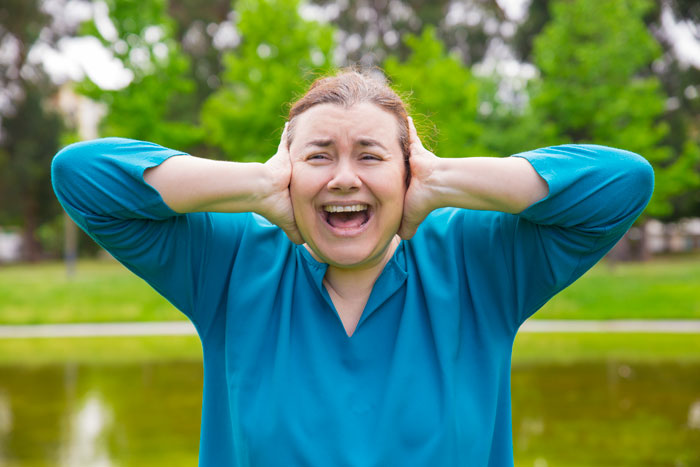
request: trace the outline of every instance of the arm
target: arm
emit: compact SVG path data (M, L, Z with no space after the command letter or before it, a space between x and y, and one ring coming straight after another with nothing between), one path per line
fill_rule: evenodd
M399 233L402 238L409 239L414 235L419 225L428 214L434 210L445 207L518 213L545 197L548 192L548 185L527 160L520 158L497 158L481 157L459 158L438 158L423 147L417 135L413 122L409 119L411 130L411 182L406 194L403 219Z
M144 180L158 191L164 202L174 211L179 213L198 212L226 212L230 213L253 212L260 214L283 229L292 241L299 244L303 242L296 226L289 194L291 167L286 141L286 125L277 153L264 164L256 163L242 163L212 160L194 157L173 157L154 167L147 169L144 174Z
M182 153L150 143L119 138L108 138L71 145L57 154L52 165L52 178L57 197L72 219L99 244L191 318L198 327L210 325L214 306L200 306L204 300L211 303L227 289L226 279L235 259L243 233L251 226L257 229L258 222L247 213L192 212L184 215L176 210L201 210L217 205L211 192L218 192L227 204L219 200L221 210L248 209L267 214L274 213L269 204L259 203L257 207L242 202L275 199L244 193L257 187L257 183L248 179L266 167L260 164L212 163L198 158L196 176L189 177L181 171L183 167L194 170L186 161L193 158ZM243 170L224 173L244 187L230 187L218 179L213 190L209 188L212 167L223 167ZM280 160L279 153L264 165L274 167L273 159ZM186 196L174 193L179 185ZM176 183L168 179L167 175L175 177ZM173 204L174 211L162 198ZM144 176L158 188L146 182ZM285 196L281 195L276 198L283 201Z
M433 174L432 178L422 178L420 170L428 165L423 163L414 172L416 185L441 182L443 186L424 188L410 199L411 186L407 192L405 217L412 215L421 219L428 214L424 211L409 212L410 206L442 206L446 201L453 206L467 208L456 214L447 213L432 217L429 230L420 234L422 238L431 238L452 228L459 243L452 252L463 258L470 287L491 295L500 305L489 312L501 316L500 321L513 330L555 294L577 279L611 249L630 227L649 201L653 188L653 172L650 165L640 156L627 151L595 145L566 145L530 151L502 159L505 175L484 170L474 174L456 173L439 176L441 169L424 170L423 174ZM457 163L443 165L454 170L472 168L479 170L487 166L477 159L472 166L459 159ZM438 245L430 257L438 257ZM422 146L414 147L411 158ZM494 163L489 167L495 170L499 165ZM447 255L446 262L455 256ZM517 161L521 166L510 164Z
M189 156L177 156L166 160L158 166L149 168L144 172L144 180L156 189L166 204L176 213L201 212L257 212L270 190L271 181L267 181L269 176L263 164L255 163L241 163L213 160Z

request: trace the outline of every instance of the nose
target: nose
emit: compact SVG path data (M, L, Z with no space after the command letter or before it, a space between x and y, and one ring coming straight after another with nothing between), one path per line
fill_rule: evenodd
M362 184L362 182L356 170L351 161L345 160L340 160L336 166L333 174L326 187L331 191L340 192L347 192L354 191L360 188Z

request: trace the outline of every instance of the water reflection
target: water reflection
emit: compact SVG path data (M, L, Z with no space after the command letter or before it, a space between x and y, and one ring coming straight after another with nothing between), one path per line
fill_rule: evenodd
M516 464L523 466L541 465L560 466L640 466L649 465L694 466L700 465L700 430L691 427L700 397L700 365L668 363L641 365L610 361L602 363L577 364L572 366L556 365L514 366L512 376L513 427Z
M0 467L31 466L101 467L110 466L196 466L199 436L202 378L201 363L182 362L118 365L81 365L71 364L36 367L0 367L0 419L10 420L6 432L0 431ZM4 405L8 414L2 415Z
M696 430L700 430L700 400L698 400L692 403L688 412L688 428Z
M10 467L23 466L197 466L202 380L201 362L170 362L121 365L83 365L69 364L38 367L0 367L0 465ZM556 365L514 366L513 371L513 424L516 466L628 465L700 465L700 365L665 364L653 365L635 365L611 361L570 366Z
M103 403L98 392L94 391L88 394L84 402L72 416L69 432L69 436L65 443L66 451L62 456L62 465L67 467L75 466L111 467L110 455L107 448L106 437L111 427L112 415L110 408Z

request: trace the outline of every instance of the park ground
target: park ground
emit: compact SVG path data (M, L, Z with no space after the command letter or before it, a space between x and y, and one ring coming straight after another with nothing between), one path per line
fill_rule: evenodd
M76 274L69 278L62 263L3 266L0 270L0 295L3 299L0 311L0 325L100 322L140 322L182 320L187 319L143 282L113 260L79 261ZM700 319L700 254L660 258L644 263L600 263L578 281L547 304L532 319ZM667 360L700 362L700 341L695 334L674 334L615 333L602 335L579 333L521 334L515 341L513 364L525 364L543 361L567 363L615 358L648 362ZM167 359L201 359L201 347L196 336L110 338L0 339L0 364L22 363L27 364L72 360L89 362Z

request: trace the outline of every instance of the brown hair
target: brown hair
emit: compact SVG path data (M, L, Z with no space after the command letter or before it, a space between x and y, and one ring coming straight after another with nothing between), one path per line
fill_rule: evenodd
M408 183L410 175L409 165L410 143L408 116L404 102L395 91L379 78L366 71L361 71L354 69L342 69L336 75L319 78L314 81L307 92L291 106L288 117L289 124L287 141L288 147L291 146L294 133L295 118L313 106L327 103L339 105L348 108L359 103L372 103L395 116L398 122L399 138L399 144L403 154L406 172L406 182Z

